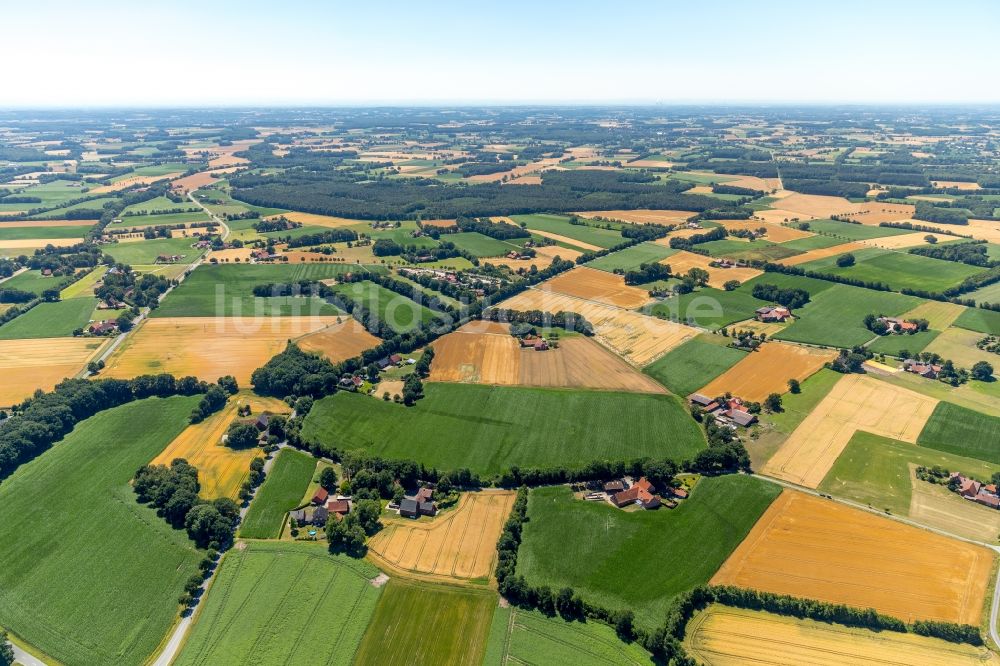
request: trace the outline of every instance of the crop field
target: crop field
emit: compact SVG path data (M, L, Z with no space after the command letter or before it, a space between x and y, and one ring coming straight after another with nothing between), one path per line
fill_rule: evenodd
M812 488L817 487L840 455L856 431L861 430L914 444L937 405L937 400L904 388L883 382L864 375L844 375L823 400L798 426L764 468L764 473Z
M515 224L525 223L529 231L558 240L565 239L569 244L578 246L583 249L594 249L609 248L622 243L624 239L618 230L601 228L582 224L570 224L568 216L548 214L534 214L532 215L516 215L511 217Z
M652 223L668 225L684 222L695 216L696 212L679 210L657 210L640 209L636 210L614 210L577 212L578 217L593 218L598 217L636 224L647 224Z
M198 397L174 397L166 399L152 398L104 411L82 422L58 444L33 461L22 466L0 486L0 520L6 537L0 541L0 590L0 623L15 635L64 664L144 664L178 616L177 598L202 557L183 531L173 529L150 508L137 503L129 482L133 475L182 430Z
M996 312L977 308L967 308L954 322L954 326L987 334L1000 335L1000 312Z
M813 232L801 230L795 227L772 223L765 223L758 220L721 220L715 221L728 230L726 231L744 230L756 232L761 228L765 229L765 239L773 243L779 243L810 238L814 236Z
M848 242L840 244L813 249L797 255L782 259L778 263L786 265L798 265L838 256L842 254L858 252L864 250L872 250L867 246L857 242Z
M631 458L642 456L681 458L692 455L704 447L703 434L676 398L666 395L429 383L424 386L425 397L411 408L357 394L340 392L317 401L305 420L302 435L304 440L337 442L344 450L361 449L389 458L419 459L426 465L446 469L466 467L480 473L495 473L514 465L525 467L548 467L556 464L575 469L596 458Z
M675 250L655 243L645 242L604 256L589 262L585 266L589 268L610 272L617 270L631 270L638 269L643 263L655 263L674 254Z
M652 657L635 642L625 643L617 637L613 628L598 621L572 622L564 620L558 616L548 617L540 612L513 607L501 608L495 610L483 666L502 666L521 663L572 664L579 666L639 666L652 663Z
M27 270L5 280L1 284L3 289L14 289L31 292L40 295L45 290L59 287L63 282L63 278L49 277L42 276L41 270Z
M222 441L228 427L237 417L237 409L243 405L249 405L254 416L266 411L278 414L287 414L291 410L282 400L257 396L245 390L233 397L224 409L211 415L199 423L190 425L160 453L150 463L168 465L174 458L183 458L199 469L200 496L207 499L226 497L236 500L241 485L248 475L251 460L262 453L258 448L234 449L224 445Z
M688 272L692 268L699 268L705 270L709 273L708 285L717 289L722 289L726 281L736 280L742 283L760 275L762 271L748 267L714 268L709 265L714 260L710 257L682 250L664 259L660 263L668 265L674 275L681 275Z
M951 360L956 367L970 369L976 362L985 361L995 367L1000 367L1000 355L980 349L975 344L984 337L981 333L960 328L952 327L945 330L933 339L926 347L926 351L939 354L942 358Z
M138 242L112 244L103 247L104 253L113 257L116 262L132 265L139 264L154 264L159 255L180 255L184 257L182 263L191 264L206 251L192 247L194 240L189 238L172 238L166 239L145 240Z
M0 224L0 241L27 241L24 245L35 245L39 243L42 247L51 240L58 240L69 241L70 244L82 241L82 236L86 234L87 228L78 226L69 226L57 225L53 226L34 224L30 226L12 226L5 224Z
M897 250L927 245L926 236L933 236L940 243L946 243L958 240L954 237L938 233L915 232L898 235L879 237L860 241L864 244L885 249Z
M515 271L520 268L529 269L534 265L541 269L548 267L556 257L569 261L575 261L577 257L581 256L583 252L556 245L550 246L535 246L536 256L530 259L512 259L505 257L495 257L484 260L482 264L489 264L506 266ZM452 259L445 262L453 262L457 259Z
M377 564L389 570L400 570L424 580L452 580L486 582L492 574L496 559L496 544L515 498L514 491L486 490L481 492L463 494L456 509L440 515L432 520L415 521L404 519L390 521L369 542L369 553Z
M828 218L834 215L846 214L855 211L855 204L842 197L794 193L789 196L782 198L779 205L782 209L808 216L820 218Z
M872 239L887 239L893 237L911 236L915 233L911 230L890 227L868 226L832 220L814 220L809 222L809 231L836 237L848 241L868 241Z
M594 327L597 340L637 366L643 366L652 362L667 352L699 334L697 329L603 304L535 289L529 289L499 304L501 308L523 311L539 310L552 313L561 311L582 314Z
M712 584L733 585L863 608L872 608L908 622L923 619L978 625L994 558L992 551L821 498L786 490L771 506L712 579Z
M367 281L338 285L333 288L343 297L362 305L372 312L376 313L380 321L386 322L395 332L404 333L414 329L422 322L427 323L436 316L432 310L373 282Z
M939 402L916 441L919 445L958 455L974 458L1000 465L1000 448L996 445L1000 438L1000 418L978 412L947 402Z
M371 334L356 320L350 317L344 317L342 323L336 323L328 327L306 335L294 341L304 351L318 353L330 360L336 362L359 355L363 351L376 346L381 343L381 339Z
M843 244L843 239L817 234L808 237L787 241L781 243L782 247L800 252L806 252Z
M693 325L716 330L754 317L756 308L768 305L766 301L759 300L746 291L726 291L709 287L704 287L694 291L654 303L647 309L651 314L663 317L670 318ZM783 326L778 329L783 330Z
M193 375L212 382L222 375L233 375L240 385L248 385L252 372L285 349L288 340L336 324L336 317L277 317L250 319L230 317L179 317L146 319L108 359L104 376L127 378L150 373L168 372L177 376Z
M71 336L74 330L85 327L93 316L97 303L97 298L76 298L68 300L53 302L42 302L0 327L0 340L40 338L50 338L64 336Z
M712 397L729 393L751 401L761 401L771 393L785 393L788 389L788 380L794 378L800 382L821 368L827 362L836 357L837 352L777 342L766 342L755 351L746 355L743 359L703 387L698 392Z
M448 241L454 243L458 248L463 249L477 257L492 257L501 256L517 248L514 244L498 240L476 232L461 232L449 235L444 238Z
M957 285L967 278L982 272L983 268L960 263L894 251L887 251L869 248L863 251L855 251L856 263L852 266L843 268L836 265L836 257L829 257L803 264L799 263L803 269L821 273L848 277L868 282L881 282L896 290L907 288L940 292Z
M876 354L885 354L898 357L915 354L924 350L936 338L940 335L940 331L930 329L911 334L882 336L866 347Z
M648 291L637 287L625 285L623 277L609 272L580 266L540 284L536 288L543 291L550 291L565 295L627 309L637 308L650 301Z
M103 279L106 272L103 268L95 268L60 292L60 298L63 300L85 297L89 298L94 296L94 289L96 284Z
M355 656L354 666L407 666L413 664L447 664L457 666L481 666L494 612L497 606L496 592L439 585L429 585L394 579L387 583Z
M931 330L944 331L956 321L963 313L969 309L963 306L948 302L929 300L923 302L913 309L899 316L905 319L926 319Z
M883 222L889 222L910 220L915 212L915 206L911 204L903 204L874 201L852 204L853 210L842 213L853 220L865 225L876 226Z
M835 284L813 296L807 305L794 311L795 321L776 337L784 340L848 348L857 345L864 344L876 336L863 325L864 318L868 313L896 316L911 310L922 302L919 298L891 292L876 291L842 284ZM759 279L761 283L777 283L770 274Z
M322 545L310 543L270 543L254 542L233 548L226 555L206 600L202 603L189 637L175 662L178 666L197 665L236 665L248 663L310 663L350 666L382 591L369 583L379 572L365 561L328 553Z
M693 393L743 359L747 353L724 345L729 340L708 335L703 335L686 342L642 370L678 395L685 396Z
M0 340L0 375L3 379L0 383L0 406L11 406L31 396L37 388L48 391L64 378L76 376L106 343L100 339L67 337L63 338L43 338Z
M659 626L670 601L675 595L707 581L743 539L781 490L773 484L747 476L702 477L689 498L672 510L624 512L607 503L589 502L575 496L567 486L533 488L516 569L533 585L548 585L555 590L568 585L583 597L611 609L634 609L639 626Z
M1000 663L996 657L986 649L908 633L882 632L778 615L765 612L714 605L695 615L688 625L684 643L690 656L702 663L714 666L739 666L750 663L766 666L799 666L803 664L822 664L832 666L847 666L866 663L893 664L936 664L940 666L974 666Z
M250 508L240 528L240 538L268 539L278 538L284 523L286 513L296 508L300 503L312 479L318 461L310 455L293 449L284 449L278 452L276 461L260 489L252 501Z

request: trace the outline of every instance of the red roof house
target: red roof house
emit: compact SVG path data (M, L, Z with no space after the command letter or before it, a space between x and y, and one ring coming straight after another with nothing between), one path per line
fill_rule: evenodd
M319 487L313 497L312 500L313 503L319 505L325 503L329 495L328 491L324 487Z

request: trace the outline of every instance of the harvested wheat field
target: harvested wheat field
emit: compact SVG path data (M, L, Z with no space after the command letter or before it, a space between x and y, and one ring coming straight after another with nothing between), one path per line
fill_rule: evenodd
M252 254L255 248L249 247L242 247L240 248L230 248L210 251L206 257L206 260L211 263L233 263L237 262L246 263L250 263Z
M762 322L755 319L749 319L743 321L734 323L729 326L730 331L750 331L756 334L765 334L767 338L774 338L772 337L786 328L786 324L770 322Z
M899 204L879 202L865 202L858 204L852 204L855 209L851 212L846 212L842 214L851 220L866 225L875 226L883 222L893 222L911 219L915 211L915 206L910 204Z
M813 236L813 233L795 228L769 222L763 222L751 218L750 220L720 220L716 221L729 231L740 230L746 230L756 232L763 227L766 231L766 239L772 242L779 243Z
M363 325L353 318L348 317L341 323L335 323L327 328L311 333L299 338L295 341L302 350L321 354L332 362L336 362L359 355L363 351L381 344L381 339L371 334Z
M527 229L533 234L547 238L555 241L560 242L585 250L599 251L605 249L599 246L588 243L562 235L550 232L533 229Z
M908 622L921 619L979 625L993 562L992 551L821 498L787 489L773 502L748 535L709 582L713 584L738 586L864 608L872 608Z
M44 227L71 227L75 226L88 227L96 225L96 220L88 219L80 220L23 220L3 222L0 228L4 229L19 228Z
M434 219L430 220L420 220L420 226L440 228L444 229L447 228L455 227L457 223L455 219Z
M762 472L812 489L819 485L856 431L860 430L914 444L939 400L863 375L851 374L843 376L822 401L800 424L765 465Z
M978 182L954 181L931 181L934 188L951 188L969 191L982 189Z
M798 220L809 220L818 219L817 216L803 214L781 208L774 209L762 210L753 212L755 217L769 223L780 224Z
M31 250L45 247L49 245L56 247L67 247L81 243L85 240L82 238L60 238L28 239L0 240L0 250Z
M163 180L176 178L182 175L182 172L176 172L157 176L134 176L125 178L109 185L99 186L91 189L89 194L102 194L116 192L137 185L148 185Z
M456 509L441 514L434 519L414 521L404 519L387 521L385 528L368 542L369 554L376 564L391 571L402 570L405 575L434 580L452 580L484 582L492 575L496 560L496 544L505 521L513 505L516 493L506 490L487 490L463 494Z
M468 178L467 181L475 183L500 182L506 177L511 180L534 173L559 164L561 158L552 157L554 158L544 158L528 164L516 167L510 170L496 173L475 175Z
M747 267L715 268L708 264L717 260L711 257L682 250L660 261L661 264L668 265L674 275L681 275L693 268L700 268L706 270L709 274L708 285L721 290L725 282L736 279L742 283L763 273L759 270Z
M518 341L509 334L509 325L497 322L472 322L434 342L435 355L429 380L449 382L623 391L634 392L666 393L663 387L590 339L581 336L560 339L558 348L541 351L520 347Z
M554 245L536 247L536 256L531 259L512 259L504 257L492 257L482 262L507 267L513 270L522 268L529 269L533 264L540 270L549 267L556 257L569 261L573 261L584 253L579 251Z
M993 542L1000 533L1000 511L983 506L965 499L941 485L933 484L917 479L915 473L916 465L909 464L911 495L907 515L910 519L933 528L940 529L959 536L988 543Z
M837 356L836 351L770 341L765 343L697 392L709 396L719 396L728 392L745 400L762 401L771 393L785 393L788 389L787 380L794 378L801 382Z
M65 378L73 377L84 368L89 361L96 357L100 350L109 340L98 338L66 338L44 338L0 340L0 406L11 406L31 396L37 388L48 391Z
M624 210L590 211L579 212L575 215L586 218L603 218L638 224L652 223L663 224L675 224L684 222L698 214L692 211L676 210L656 210L643 209L639 210Z
M530 289L501 303L497 307L522 311L539 310L552 313L562 311L582 314L594 327L597 340L633 364L640 367L647 365L674 348L699 334L699 330L676 323L640 314L636 312L538 289Z
M111 377L128 378L144 374L165 372L178 376L193 375L208 382L224 375L233 375L241 386L249 385L251 373L285 348L288 340L316 331L336 323L336 316L306 316L302 317L270 317L252 318L230 317L201 317L155 318L145 320L109 358L103 375Z
M946 242L956 240L955 236L949 236L944 234L921 232L860 240L858 242L868 246L894 250L928 245L926 237L930 235L936 238L938 242Z
M507 185L542 185L542 179L540 175L522 175L506 182Z
M648 291L632 286L625 285L623 277L610 272L584 267L577 267L538 285L538 289L552 291L583 299L592 300L621 308L632 309L640 307L651 301Z
M248 391L242 391L229 400L225 408L197 424L190 425L167 446L150 464L169 465L174 458L183 458L198 468L200 488L199 495L206 499L225 497L237 499L240 487L248 475L251 460L261 453L259 448L233 449L225 446L222 440L230 424L238 418L237 409L242 405L250 405L253 419L265 411L277 414L288 414L291 410L282 400L257 396Z
M859 210L858 205L851 202L844 197L795 193L780 200L781 209L804 215L821 218L828 218L833 215L841 215L853 213Z
M731 177L735 179L725 181L724 185L752 189L769 193L773 190L780 190L782 185L779 178L762 178L754 176L740 175Z
M956 319L967 309L963 306L948 302L928 300L909 311L899 316L903 319L926 319L929 323L928 328L939 331L943 331L953 324Z
M184 194L212 184L223 174L232 173L238 169L235 167L224 168L202 171L191 175L176 179L171 182L171 188Z
M684 643L689 655L708 666L740 666L751 663L763 666L857 666L863 664L934 664L940 666L997 666L1000 660L986 648L947 642L943 640L906 633L887 631L878 632L836 624L794 618L758 611L713 605L694 617L686 629Z
M820 259L860 250L869 247L861 243L852 241L830 247L817 249L808 251L802 254L776 260L777 263L788 265L797 265Z
M352 219L294 211L266 217L265 220L271 220L283 217L292 222L300 223L304 226L317 226L335 228L369 224L362 220Z

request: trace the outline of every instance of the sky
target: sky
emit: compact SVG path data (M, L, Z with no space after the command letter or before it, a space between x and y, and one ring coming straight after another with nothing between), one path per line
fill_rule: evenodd
M189 106L540 103L1000 103L999 3L991 0L882 1L576 0L429 1L249 0L94 0L3 0L0 17L4 26L0 107Z

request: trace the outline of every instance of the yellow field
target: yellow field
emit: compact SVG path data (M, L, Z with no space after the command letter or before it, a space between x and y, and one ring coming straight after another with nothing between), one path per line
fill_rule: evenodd
M318 226L334 228L368 224L363 220L352 219L323 215L293 211L267 217L267 220L275 219L279 217L283 217L290 221L300 223L304 226Z
M336 362L359 355L362 351L372 348L380 344L382 340L367 331L361 323L351 317L347 317L343 322L298 338L296 342L302 350L321 354L332 362Z
M995 510L964 499L944 486L928 483L915 477L915 465L909 464L909 471L911 486L911 494L908 517L922 524L949 532L967 538L989 543L994 541L1000 532L1000 511Z
M198 172L194 174L176 179L171 182L171 188L179 191L184 194L212 184L223 174L234 172L237 167L230 167L228 168L214 169Z
M771 222L763 222L759 220L751 219L749 220L718 220L718 222L729 231L740 230L747 230L756 232L761 227L766 229L766 239L772 242L779 243L813 236L815 234L792 227L782 225Z
M659 210L641 209L637 210L584 211L575 214L581 217L588 218L601 217L630 223L643 224L647 223L668 224L674 224L685 222L697 214L691 211L661 209Z
M981 186L976 182L954 181L932 181L932 185L936 188L954 188L962 190L969 190L969 191L981 189Z
M532 229L527 229L532 233L559 242L565 243L584 250L588 250L599 251L604 249L598 246L571 238L566 236L549 232Z
M754 216L759 219L769 223L780 224L796 220L808 221L819 217L779 208L765 210L755 211Z
M241 248L230 248L210 251L206 256L206 261L211 263L213 260L218 263L251 263L251 255L254 249L250 247L243 247Z
M74 226L87 227L94 226L96 220L85 220L24 220L4 222L2 228L6 229L13 228L52 227L76 227Z
M751 663L763 666L857 666L863 664L934 664L940 666L995 666L1000 662L994 654L985 649L912 634L887 631L877 632L835 624L794 618L758 611L712 605L695 616L688 625L684 643L689 655L708 666L740 666Z
M920 619L979 625L994 558L993 551L812 495L786 490L776 499L746 537L711 580L712 584L736 586L876 610L909 622Z
M441 338L434 343L435 354L429 381L439 381L503 385L515 385L661 393L667 392L661 385L637 371L621 359L585 337L573 337L560 340L558 348L542 352L521 348L517 340L509 334L509 326L498 322L476 321L465 325L458 330Z
M515 179L530 174L541 171L546 168L556 166L559 162L561 158L553 157L551 158L544 158L528 164L516 167L511 170L497 173L476 175L469 177L466 181L475 183L492 182L499 182L505 177L511 179Z
M224 375L233 375L241 386L248 386L251 373L284 349L288 340L336 324L336 317L272 317L250 318L228 317L155 318L145 320L108 359L104 376L128 378L144 374L165 372L180 376L193 375L208 382Z
M875 226L883 222L893 222L907 220L911 218L915 211L915 206L911 204L902 204L879 202L866 202L857 204L852 204L853 210L842 213L852 220L865 225Z
M763 468L763 473L813 488L817 487L856 431L860 430L914 444L939 400L864 375L850 374L841 378L826 397L800 424Z
M80 238L62 238L32 239L0 240L0 250L32 250L51 245L55 247L67 247L84 242L82 237Z
M109 185L95 187L90 190L90 194L102 194L116 192L135 185L148 185L163 180L176 178L182 175L182 171L158 176L134 176L125 178Z
M899 316L903 319L926 319L929 323L929 328L933 330L944 331L965 311L965 307L954 303L929 300Z
M807 216L825 218L835 215L851 213L855 211L857 205L842 197L795 193L780 200L781 209Z
M73 377L86 366L89 361L96 357L102 347L107 343L106 339L65 337L13 340L0 340L0 406L11 406L31 396L37 388L48 391L65 378Z
M625 285L623 277L609 272L580 266L538 285L537 289L548 290L579 298L596 301L621 308L632 309L640 307L651 300L647 290L632 286Z
M762 333L771 338L776 334L786 328L786 325L772 322L762 322L755 319L750 319L734 323L729 326L731 331L750 331L758 335Z
M825 363L834 359L837 355L836 351L770 341L760 346L757 351L752 352L697 392L709 396L719 396L728 392L745 400L762 401L771 393L785 393L788 389L788 380L793 378L802 381L822 367Z
M262 453L259 448L232 449L222 444L222 439L231 423L238 418L237 410L240 405L249 404L254 417L264 411L280 414L290 414L289 406L279 399L256 396L249 391L242 391L230 399L226 406L200 423L189 426L168 445L150 464L169 465L174 458L184 458L199 470L200 496L207 499L222 497L237 498L240 487L248 475L251 460Z
M64 289L60 293L60 298L64 300L79 297L93 297L95 285L101 280L106 272L104 268L95 268L75 282Z
M552 313L562 311L582 314L594 327L597 340L636 366L642 367L654 361L669 351L699 334L699 330L676 323L640 314L636 312L537 289L530 289L501 303L498 307L520 311L539 310Z
M584 253L579 251L554 245L535 247L536 254L534 258L525 260L502 257L493 257L482 260L482 264L488 263L501 266L505 266L514 270L521 268L528 269L534 264L539 269L547 268L553 261L557 257L567 261L573 261Z
M169 280L179 278L187 270L189 266L184 264L156 264L152 265L135 265L131 267L140 274L151 274L164 277Z
M763 273L762 271L747 267L716 268L709 266L710 262L717 261L714 258L682 250L658 262L670 266L671 272L675 275L681 275L693 268L701 268L709 273L708 285L721 290L725 282L732 280L745 282Z
M776 260L777 263L788 265L797 265L820 259L838 255L848 252L858 251L867 247L866 245L856 242L846 242L842 244L808 251L802 254Z
M926 347L925 351L939 354L943 358L952 360L956 367L970 369L977 361L985 361L995 366L1000 366L998 355L976 348L976 343L983 338L985 334L958 328L949 328L938 336Z
M736 179L724 181L726 185L758 190L768 192L781 188L781 181L777 178L761 178L753 176L740 175L733 177Z
M859 240L860 243L874 247L886 249L901 249L927 245L925 238L929 235L934 236L940 242L944 242L955 240L955 237L934 233L929 234L926 232L916 232L911 234L905 234L876 238Z
M496 544L516 496L512 490L487 490L463 494L456 509L444 513L432 519L422 518L418 521L406 519L387 521L386 527L369 541L369 556L378 566L427 579L477 581L488 579L492 574L496 559Z

